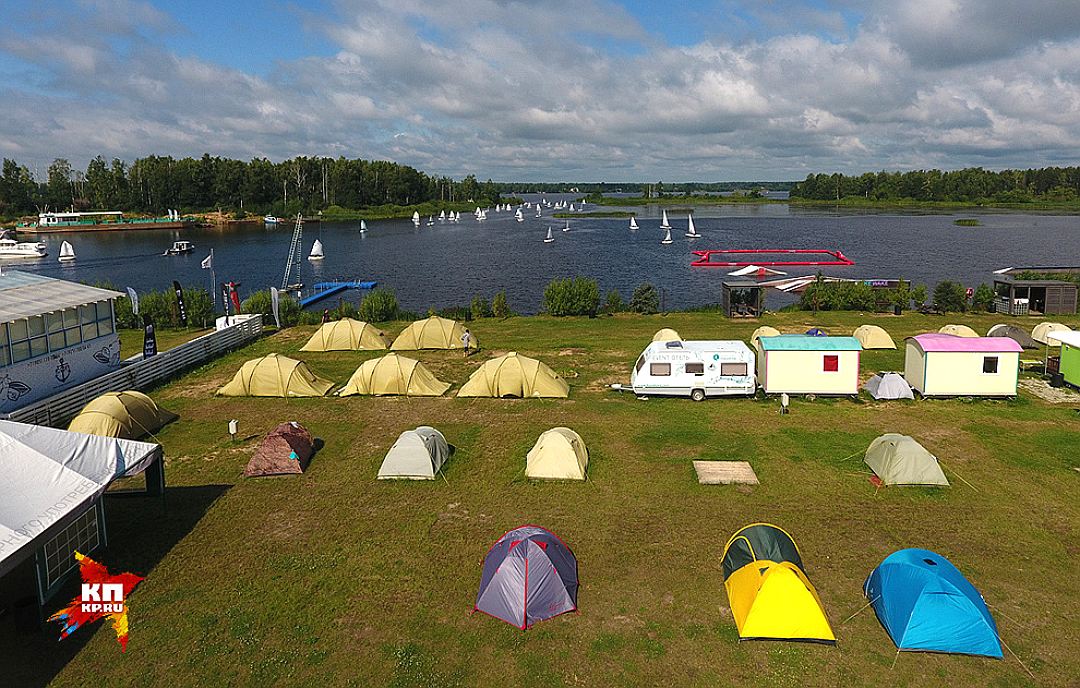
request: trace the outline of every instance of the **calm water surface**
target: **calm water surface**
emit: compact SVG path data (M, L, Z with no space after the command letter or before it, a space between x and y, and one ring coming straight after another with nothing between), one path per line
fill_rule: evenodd
M648 281L663 289L668 308L679 308L717 302L725 269L689 267L691 248L838 248L857 263L854 267L825 269L825 273L857 278L903 278L932 285L942 279L958 280L970 287L991 280L993 270L1014 265L1080 264L1080 217L1010 213L913 214L851 213L843 214L778 205L700 207L694 214L701 240L686 239L686 211L669 209L675 243L661 246L660 208L635 208L641 230L630 232L627 219L571 218L569 232L560 231L567 220L551 218L553 210L545 208L541 219L526 210L524 223L517 223L510 212L490 213L483 224L464 214L460 222L414 228L409 220L371 221L362 236L356 222L309 224L304 227L304 254L319 237L327 254L322 264L303 261L303 281L308 285L319 279L372 279L395 291L403 308L417 311L467 303L476 293L489 298L504 288L514 311L532 313L539 309L544 286L554 278L582 275L596 278L603 290L618 289L626 300L636 285ZM210 272L199 265L213 247L218 281L240 281L242 294L281 284L293 226L284 224L276 228L248 225L177 232L161 230L47 236L50 257L31 261L5 260L3 265L84 282L106 281L140 290L165 288L175 279L185 284L210 286ZM195 242L195 253L170 258L160 255L178 237ZM63 239L71 240L79 259L72 265L60 265L56 259ZM976 216L983 222L981 227L957 227L953 219ZM790 299L772 291L767 303L776 308ZM815 268L788 268L790 275L813 274ZM548 245L542 241L549 225L557 241ZM361 293L353 292L345 297L356 302ZM549 201L573 198L552 194ZM337 296L323 303L334 306Z

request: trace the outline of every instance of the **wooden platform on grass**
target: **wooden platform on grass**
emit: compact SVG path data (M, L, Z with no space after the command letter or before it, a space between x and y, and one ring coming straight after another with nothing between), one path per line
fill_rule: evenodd
M695 461L693 463L700 484L737 484L758 485L759 482L755 473L749 463L745 461Z

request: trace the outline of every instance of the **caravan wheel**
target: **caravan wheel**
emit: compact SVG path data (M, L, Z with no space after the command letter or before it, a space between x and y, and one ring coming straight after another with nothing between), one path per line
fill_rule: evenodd
M698 402L706 400L706 392L702 389L693 389L690 396L692 400Z

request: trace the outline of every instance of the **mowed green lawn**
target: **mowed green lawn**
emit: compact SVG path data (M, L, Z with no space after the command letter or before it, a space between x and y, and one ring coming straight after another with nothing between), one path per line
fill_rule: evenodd
M158 435L168 459L168 511L144 500L111 500L109 566L148 576L129 600L131 636L124 656L107 624L77 632L81 639L21 641L20 684L97 685L613 686L1074 685L1080 670L1079 498L1080 420L1070 404L1053 406L1026 394L1012 401L958 399L883 403L846 399L793 400L790 415L780 416L777 399L638 399L606 389L611 382L628 382L631 364L657 328L674 327L687 339L747 338L762 323L793 333L816 325L846 335L862 322L880 323L897 339L959 321L983 332L1000 317L792 313L734 322L712 314L586 319L516 318L473 323L484 351L466 360L452 352L421 352L416 356L455 388L442 398L254 399L213 396L245 360L273 351L300 357L316 372L341 384L370 353L297 353L314 328L295 328L264 338L152 393L159 403L182 416ZM1004 661L949 655L899 655L869 608L860 590L865 577L887 554L904 547L926 547L951 559L985 596L1005 642L1035 674L1033 680L1010 652ZM725 542L740 526L759 521L775 522L793 535L839 640L838 646L739 641L723 587L720 560ZM505 531L528 522L550 528L568 543L580 562L580 613L564 615L523 632L484 615L470 615L486 550ZM456 400L454 392L483 360L510 349L539 358L571 382L569 400ZM860 456L871 440L886 431L912 434L943 461L952 489L874 488ZM456 449L443 479L425 483L378 483L375 472L398 433L421 424L437 426ZM300 421L325 443L304 476L245 480L241 472L261 435L286 419ZM541 431L561 424L579 431L590 449L587 483L531 483L522 479L525 455ZM754 487L698 486L690 461L699 459L748 459L762 483ZM863 353L863 375L903 368L901 350ZM243 441L230 442L225 423L237 418Z

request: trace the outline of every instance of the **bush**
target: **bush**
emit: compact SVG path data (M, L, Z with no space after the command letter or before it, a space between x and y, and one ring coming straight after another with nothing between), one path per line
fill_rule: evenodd
M986 311L992 311L995 297L994 290L983 282L974 291L972 302L975 310Z
M576 277L551 281L545 289L543 299L543 310L551 316L595 315L599 304L599 286L595 279Z
M500 290L495 296L492 302L491 307L492 315L497 318L505 318L509 317L511 313L505 290Z
M607 295L604 303L601 309L601 312L607 314L613 314L623 312L626 307L621 295L618 291L613 289Z
M264 318L264 324L268 325L274 322L272 311L272 300L269 290L256 291L241 303L242 312L253 314L262 314ZM286 293L281 293L279 299L279 315L282 327L288 327L300 324L304 321L305 314L296 299Z
M396 297L392 291L378 289L374 289L365 296L359 307L359 315L362 320L372 323L386 322L394 319L398 311L398 303Z
M657 312L659 308L659 294L655 287L649 283L645 283L638 286L633 292L629 306L629 310L636 313L645 314L652 314Z
M491 317L492 313L492 307L490 303L481 296L478 295L473 297L470 306L470 310L472 318L484 318Z
M966 290L961 284L947 280L938 283L935 287L933 297L935 307L944 312L964 312L967 308L967 303Z
M133 315L131 300L127 296L119 298L114 303L117 327L126 329L141 328L143 324L142 316L149 316L158 329L181 328L178 305L175 292L171 287L161 291L151 291L139 294L140 316ZM211 327L216 316L211 295L206 289L198 287L182 286L187 317L187 327Z

